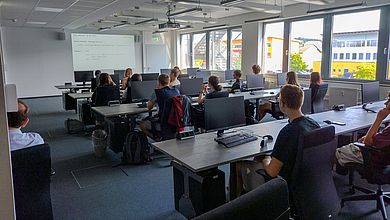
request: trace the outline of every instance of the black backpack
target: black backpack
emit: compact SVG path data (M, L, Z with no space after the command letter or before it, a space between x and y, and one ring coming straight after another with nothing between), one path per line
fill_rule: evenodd
M132 132L131 132L127 135L126 140L124 144L123 151L122 163L133 164L144 164L151 161L150 154L150 150L148 140L145 134L141 131L134 131Z

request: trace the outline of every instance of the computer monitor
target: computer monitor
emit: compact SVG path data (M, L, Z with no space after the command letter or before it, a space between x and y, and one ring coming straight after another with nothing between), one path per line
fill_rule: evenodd
M234 70L226 70L225 73L225 81L231 81L235 78L233 76Z
M369 103L379 101L380 97L379 92L379 81L373 81L371 82L366 82L362 83L361 87L362 89L362 103Z
M154 92L154 91L156 88L156 81L134 81L132 82L131 83L131 94L133 101L144 101L149 100L149 99Z
M171 71L171 69L160 69L160 74L168 74L169 75Z
M190 77L195 77L196 76L196 72L200 69L198 68L187 68L187 75Z
M189 96L197 96L201 90L203 83L203 79L201 78L187 79L189 78L182 78L184 79L180 79L180 93Z
M117 75L124 77L125 70L114 70L114 74Z
M243 126L246 124L245 115L244 96L238 96L236 97L232 97L209 99L205 99L204 105L205 113L205 131L217 131L229 129L235 127Z
M118 74L110 74L111 79L113 80L116 85L119 85L120 83L120 75Z
M197 71L195 77L196 78L201 78L203 79L203 83L207 83L208 81L208 79L211 75L211 71L205 70L200 70L202 71Z
M247 84L247 89L250 90L263 89L264 87L264 79L262 74L249 74L246 76Z
M75 82L83 82L81 83L85 84L85 82L89 82L93 76L93 71L74 71L74 74Z
M286 73L277 73L277 86L282 86L286 84Z
M157 73L143 73L142 75L141 73L142 79L142 81L157 81L158 77L161 74Z

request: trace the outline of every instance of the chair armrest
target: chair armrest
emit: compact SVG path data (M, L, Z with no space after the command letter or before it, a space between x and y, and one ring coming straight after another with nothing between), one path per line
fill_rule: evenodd
M256 174L257 173L262 176L264 177L265 181L266 182L267 182L275 178L276 177L272 177L269 175L267 173L264 169L258 169L260 170L256 170Z

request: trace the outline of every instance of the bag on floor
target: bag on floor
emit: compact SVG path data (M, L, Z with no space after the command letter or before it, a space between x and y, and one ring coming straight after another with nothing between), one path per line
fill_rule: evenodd
M67 118L69 119L65 120L65 128L66 128L68 133L70 134L74 134L85 130L85 125L81 121L74 119Z
M123 151L123 163L132 164L144 164L151 161L150 154L150 150L148 140L145 134L141 131L133 131L128 134L125 141Z

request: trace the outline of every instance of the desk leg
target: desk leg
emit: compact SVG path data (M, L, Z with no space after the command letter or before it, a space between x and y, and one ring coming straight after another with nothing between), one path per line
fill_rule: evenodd
M237 196L237 164L236 162L232 162L231 164L230 162L230 168L229 185L229 201L230 201L234 200Z
M136 115L131 115L130 118L131 116L130 121L130 132L133 132L135 130L136 124Z
M258 99L256 99L256 112L255 116L256 120L259 114L259 106L260 100Z

